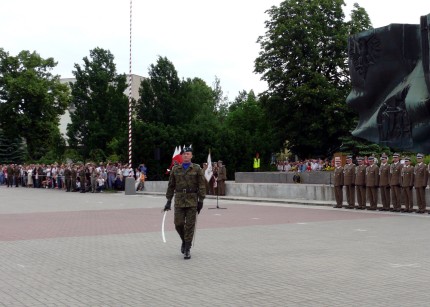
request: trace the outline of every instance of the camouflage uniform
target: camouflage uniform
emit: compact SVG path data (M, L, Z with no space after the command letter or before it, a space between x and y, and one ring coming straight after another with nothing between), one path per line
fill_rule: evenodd
M197 202L203 202L206 194L205 179L202 168L198 164L190 163L189 167L186 169L181 165L174 166L170 174L166 197L170 201L175 196L174 208L175 206L174 221L175 227L183 242L187 242L191 243L194 235L197 210Z

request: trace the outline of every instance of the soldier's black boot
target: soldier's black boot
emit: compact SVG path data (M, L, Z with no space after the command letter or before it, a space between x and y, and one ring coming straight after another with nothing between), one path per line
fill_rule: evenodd
M185 252L185 243L186 242L182 241L181 248L181 253L184 254Z
M191 246L191 242L185 242L185 246L184 259L186 259L186 260L191 258L190 250Z

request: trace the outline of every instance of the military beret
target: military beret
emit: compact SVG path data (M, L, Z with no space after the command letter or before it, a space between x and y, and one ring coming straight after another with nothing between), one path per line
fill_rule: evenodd
M192 148L190 147L184 147L182 151L185 152L193 152Z
M394 153L393 156L393 157L398 158L400 155L398 153Z
M418 153L416 157L418 159L422 159L424 157L423 154L419 153Z

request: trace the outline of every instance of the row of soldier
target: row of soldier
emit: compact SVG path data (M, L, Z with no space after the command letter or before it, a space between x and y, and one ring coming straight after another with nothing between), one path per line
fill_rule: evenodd
M381 163L379 167L376 162L376 158L369 158L369 166L364 164L364 159L360 157L357 158L358 166L352 163L352 156L347 156L346 161L346 165L342 167L340 161L336 161L334 175L334 183L336 204L334 208L343 208L343 188L344 186L348 205L344 208L351 209L362 209L401 212L414 212L413 191L415 189L415 196L418 209L416 212L421 214L426 212L426 205L425 192L428 182L430 168L423 162L424 154L417 154L416 158L417 162L415 166L411 166L411 160L408 156L404 158L404 165L400 161L400 156L397 152L392 155L392 164L388 163L388 156L384 154L381 157ZM382 206L383 207L377 208L378 198L378 188ZM355 195L357 199L357 207L355 203ZM365 207L368 200L369 206Z

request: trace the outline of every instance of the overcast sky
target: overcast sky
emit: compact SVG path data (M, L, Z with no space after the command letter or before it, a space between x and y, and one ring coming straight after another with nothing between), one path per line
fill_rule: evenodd
M253 73L255 59L258 55L259 46L256 42L257 38L265 33L264 22L269 17L264 12L273 5L279 5L282 0L219 0L215 1L203 0L133 0L132 40L132 73L147 76L149 65L155 63L158 55L167 57L175 66L180 78L201 77L211 87L216 75L221 81L221 86L232 101L241 90L253 90L258 93L266 89L266 84L260 80L260 76ZM48 0L0 0L0 47L14 56L22 50L37 51L43 58L52 57L59 63L53 73L66 77L72 77L74 63L82 64L82 58L89 55L89 50L98 47L110 50L115 57L118 73L129 73L129 48L130 0L74 0L70 1ZM375 28L392 23L406 23L419 24L419 17L430 13L430 0L393 1L389 0L347 0L345 10L347 18L354 2L358 2L368 13Z

